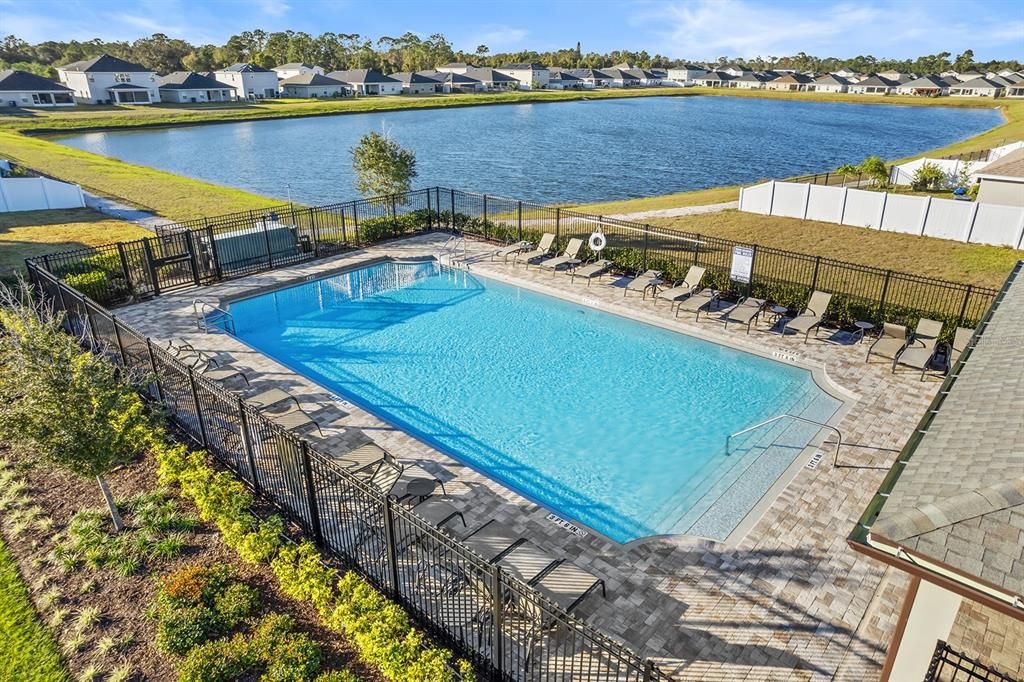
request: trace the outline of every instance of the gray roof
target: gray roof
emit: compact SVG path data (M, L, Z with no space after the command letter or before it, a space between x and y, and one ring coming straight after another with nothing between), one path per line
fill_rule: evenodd
M444 83L449 83L457 85L461 84L466 85L475 84L479 84L480 81L470 76L463 74L435 71L437 70L425 70L417 73L422 76Z
M1004 85L991 79L984 77L979 77L971 80L953 85L951 89L1005 89Z
M316 86L342 86L346 84L331 77L314 73L308 73L306 74L301 74L281 80L278 84L283 85Z
M785 83L792 83L805 84L814 82L813 78L804 74L798 73L787 73L774 80L774 81Z
M863 80L859 81L853 85L860 86L889 87L896 87L899 83L877 75L873 75Z
M553 69L550 73L550 80L557 81L561 80L564 81L582 81L583 79L566 70L558 69Z
M716 80L723 81L734 80L734 77L730 75L720 71L711 71L703 76L698 78L698 80Z
M475 79L484 82L517 82L517 79L502 73L494 69L485 67L473 67L466 70L466 74Z
M813 81L817 84L830 85L850 85L851 81L844 77L833 74L826 74L819 77Z
M133 63L107 54L103 54L94 58L71 63L57 68L67 71L79 72L126 73L136 73L140 72L151 73L153 70L139 64Z
M249 63L238 63L216 70L220 72L260 73L273 73L273 70Z
M288 63L273 67L272 71L273 70L282 69L286 69L291 70L300 68L313 69L314 65L303 63Z
M404 84L437 84L443 81L425 72L400 72L387 75L389 78L400 81ZM441 75L440 72L432 72Z
M895 464L903 469L870 531L924 555L933 557L965 573L979 577L1012 592L1024 595L1024 371L1024 276L1024 265L1019 264L1002 300L964 364L938 412L905 465Z
M547 67L543 65L535 63L517 63L513 64L503 65L497 68L503 69L516 70L527 70L525 69L540 70L547 69Z
M354 69L352 70L341 70L332 72L326 75L343 83L397 83L398 81L387 76L374 69Z
M9 70L0 70L0 91L19 91L52 92L56 91L71 92L71 89L63 85L29 72L7 69Z
M130 83L118 83L114 85L107 87L106 90L136 90L140 89L147 90L148 88L134 84Z
M455 68L462 69L471 68L475 68L474 64L459 62L451 62L439 66L438 69L445 68Z
M772 77L762 74L751 72L747 72L731 80L747 82L753 81L761 83L772 79Z
M571 74L581 79L600 80L607 80L612 78L611 76L600 70L587 68L589 69L575 69L570 71Z
M233 90L232 86L222 83L207 75L188 71L178 71L162 77L158 80L158 88L172 90Z
M639 76L626 70L615 67L610 67L608 68L603 68L602 72L606 74L610 78L617 80L639 80L644 76Z
M927 75L915 80L902 84L901 87L924 89L941 89L950 87L950 84L944 79L935 75Z

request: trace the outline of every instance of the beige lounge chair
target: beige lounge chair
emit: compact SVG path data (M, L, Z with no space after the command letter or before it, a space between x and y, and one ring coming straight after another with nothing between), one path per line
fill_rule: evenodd
M802 313L785 324L781 333L785 334L787 330L805 334L805 343L808 339L810 330L815 330L817 336L818 330L824 319L827 308L832 298L832 294L819 291L814 291L811 295L807 305Z
M913 336L905 348L893 361L892 370L894 374L898 364L921 370L922 381L930 365L936 354L938 346L938 339L942 331L943 323L925 318L921 318L916 327Z
M517 265L521 261L526 263L528 268L531 261L550 254L555 240L555 235L551 233L544 233L541 238L536 249L529 251L522 251L516 254L512 264Z
M675 314L677 318L681 312L692 312L696 314L696 320L699 321L700 313L706 309L710 311L711 306L717 304L719 298L720 292L709 288L704 288L683 300L677 305Z
M534 587L544 596L557 604L570 613L589 595L599 587L606 598L606 589L604 580L594 575L570 562L563 562L542 576L539 580L534 583Z
M179 339L168 342L167 350L180 362L192 368L195 372L212 381L218 383L226 382L232 379L240 378L249 386L249 380L242 370L230 364L221 364L209 354L196 349L190 344Z
M870 345L864 362L869 362L871 356L876 355L893 361L907 345L908 333L906 326L886 322L879 337Z
M750 297L746 297L735 306L729 310L725 317L725 328L727 329L730 322L746 325L748 335L752 327L766 307L767 300Z
M269 402L250 402L262 415L283 428L290 431L296 431L313 425L320 435L323 435L321 428L317 422L304 410L296 397L286 393L286 398ZM293 401L293 405L286 405L288 400ZM259 395L269 394L269 391ZM270 389L275 391L280 389ZM255 396L257 400L260 396Z
M626 286L624 290L624 297L631 291L641 291L645 299L649 289L653 289L656 294L657 286L664 282L661 278L662 271L658 270L648 270L632 279Z
M560 266L567 266L572 269L582 261L577 257L583 245L583 239L571 238L568 243L566 248L562 255L543 260L538 264L542 267L551 269L553 274Z
M574 268L570 271L571 277L571 283L574 283L575 278L578 276L586 278L588 287L594 277L600 278L612 268L613 262L609 260L601 259Z
M496 257L501 256L504 262L507 262L509 256L513 256L519 253L530 249L532 245L529 241L519 241L512 244L510 244L496 250L492 253L491 260L493 261Z
M951 371L958 361L963 352L967 348L970 341L974 334L975 329L965 328L957 328L954 337L952 344L950 346L947 361L947 372Z
M701 283L706 270L704 267L696 266L691 266L686 276L671 288L663 290L657 293L654 299L656 305L659 298L660 299L668 300L673 305L680 300L689 296L699 289Z

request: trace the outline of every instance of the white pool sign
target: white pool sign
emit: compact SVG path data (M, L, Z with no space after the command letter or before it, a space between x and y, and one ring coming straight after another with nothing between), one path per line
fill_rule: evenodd
M741 283L750 283L753 265L754 255L754 248L749 246L738 246L733 246L730 276L731 280Z
M568 521L552 513L549 513L546 518L550 521L575 535L579 537L587 537L589 533Z

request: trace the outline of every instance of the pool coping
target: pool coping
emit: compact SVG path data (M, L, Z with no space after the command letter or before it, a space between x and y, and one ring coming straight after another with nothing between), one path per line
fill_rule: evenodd
M411 257L397 257L386 254L342 263L338 266L306 275L299 275L215 299L219 306L229 311L232 303L384 263L414 263L433 262L482 277L643 324L648 325L808 371L814 384L825 393L841 403L829 419L820 426L808 443L778 476L724 539L720 539L684 533L674 533L649 535L624 542L615 539L575 518L568 519L574 524L594 535L627 549L667 540L679 544L715 544L728 547L737 547L769 510L776 499L792 482L829 435L827 427L837 428L861 396L831 380L824 363L809 362L799 356L776 351L766 352L753 344L731 339L726 342L699 329L692 330L638 310L612 304L608 305L596 299L563 291L511 276L472 269L471 263L458 267L443 263L435 256ZM356 400L354 404L427 446L488 478L560 518L563 512L548 505L529 494L483 471L437 444L418 436ZM234 340L301 376L331 395L336 393L319 382L260 349L252 346L236 335L230 335ZM364 249L347 254L340 254L331 258L366 254Z

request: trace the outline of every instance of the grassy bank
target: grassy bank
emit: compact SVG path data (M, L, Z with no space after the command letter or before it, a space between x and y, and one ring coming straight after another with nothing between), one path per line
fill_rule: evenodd
M1024 253L1009 248L959 242L792 218L774 217L736 211L726 211L717 213L646 221L657 227L703 234L847 261L864 265L989 287L998 287L1005 279L1007 273Z
M53 637L40 621L28 597L28 593L14 562L2 540L0 540L0 680L34 680L40 682L62 682L70 678L64 668Z

